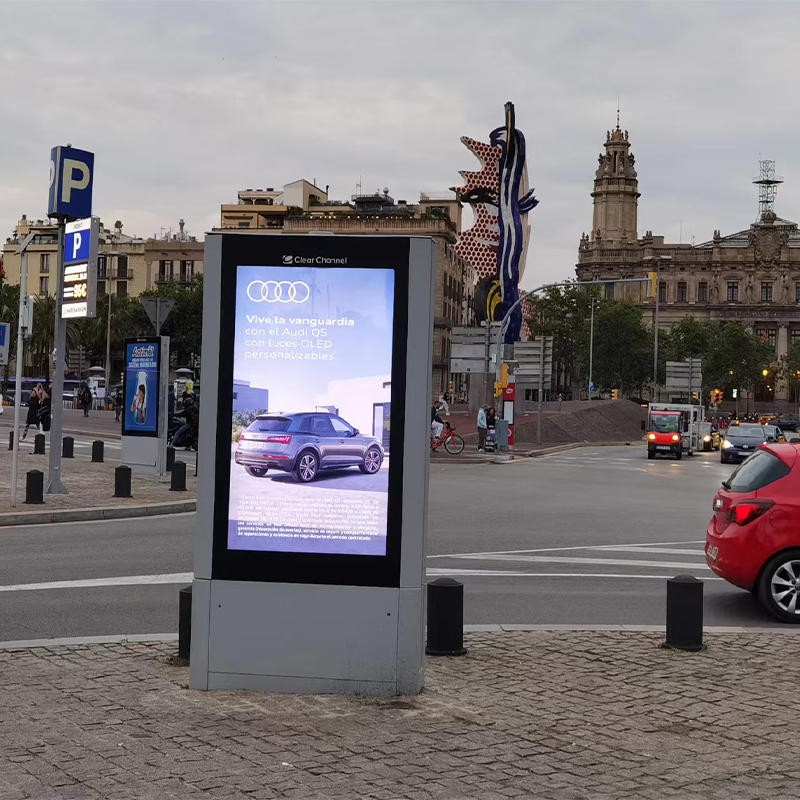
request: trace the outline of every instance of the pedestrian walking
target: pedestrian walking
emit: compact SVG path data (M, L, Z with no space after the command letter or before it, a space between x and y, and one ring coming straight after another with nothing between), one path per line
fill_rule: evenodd
M40 385L37 388L39 389L38 393L40 402L37 419L39 426L39 430L43 432L49 432L51 423L51 397L49 391Z
M121 421L121 414L124 404L124 400L122 390L120 387L117 387L114 397L115 423Z
M480 407L478 411L477 421L478 443L478 452L484 452L486 443L487 431L487 415L485 407Z
M23 440L26 438L29 428L33 425L39 430L39 423L38 416L40 405L40 400L38 390L42 387L38 384L31 392L28 402L28 406L26 418L26 423L22 438Z
M88 417L92 402L92 393L88 385L84 385L82 389L81 396L81 403L84 413L84 417Z

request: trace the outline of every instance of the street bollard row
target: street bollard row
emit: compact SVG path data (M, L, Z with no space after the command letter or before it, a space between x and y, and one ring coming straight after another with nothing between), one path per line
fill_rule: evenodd
M127 498L132 497L131 490L131 468L127 466L123 465L115 468L115 486L114 497Z
M104 442L101 440L97 440L92 442L92 454L91 461L97 463L104 463Z
M26 473L26 495L25 504L43 504L44 482L44 473L39 470L32 470Z
M34 437L34 455L45 455L46 439L44 434L40 433Z
M692 575L679 575L667 580L666 617L666 646L692 652L701 651L703 646L703 582Z
M65 436L62 441L62 458L67 458L71 459L74 458L74 437Z

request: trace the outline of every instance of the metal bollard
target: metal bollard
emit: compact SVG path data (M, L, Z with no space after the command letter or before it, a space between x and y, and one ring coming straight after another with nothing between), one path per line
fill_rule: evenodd
M92 444L92 456L91 461L98 463L104 463L104 442L101 440L95 440Z
M691 575L679 575L667 580L666 619L666 646L687 651L700 651L703 645L703 582Z
M190 585L183 588L179 591L179 627L178 656L186 661L190 661L191 638L192 596L192 586Z
M131 468L123 465L115 468L115 486L114 497L131 497Z
M8 450L11 451L14 449L14 432L12 429L9 433L9 443Z
M62 458L74 458L74 437L64 437L62 443Z
M427 643L425 652L429 655L459 656L466 653L463 643L463 584L451 578L442 577L427 584Z
M44 472L37 470L33 470L26 473L26 495L25 504L43 504L44 476Z
M175 448L168 446L166 453L166 472L171 472L173 465L175 461Z
M44 455L45 453L46 439L45 435L40 433L34 437L34 454Z
M179 460L174 462L171 472L171 482L170 491L186 491L186 463Z

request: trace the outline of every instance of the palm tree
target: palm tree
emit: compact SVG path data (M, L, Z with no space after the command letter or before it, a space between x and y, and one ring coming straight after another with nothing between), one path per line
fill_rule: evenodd
M54 296L46 295L40 295L34 299L34 318L30 346L30 350L34 368L44 373L45 382L50 383L50 363L51 355L55 345L55 315L56 301ZM76 347L78 343L78 333L74 326L67 324L66 329L66 343L65 352L60 355L66 360L69 349Z

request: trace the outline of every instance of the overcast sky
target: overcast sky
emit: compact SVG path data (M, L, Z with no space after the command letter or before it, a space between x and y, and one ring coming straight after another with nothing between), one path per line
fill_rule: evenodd
M125 232L147 237L184 219L190 232L198 235L218 223L220 203L235 202L237 189L281 185L302 177L330 187L332 199L353 195L360 175L365 192L387 187L395 198L414 201L422 190L442 190L459 182L458 169L473 169L477 164L458 139L463 134L483 141L503 120L503 102L512 100L528 144L529 179L541 203L530 215L533 234L523 286L573 276L579 237L591 228L591 184L606 130L614 126L618 91L621 98L621 126L629 130L640 181L639 235L649 228L673 241L708 241L716 227L725 235L747 227L757 216L757 189L750 184L761 157L774 159L787 184L778 191L777 213L800 221L800 91L800 3L600 2L339 2L29 2L0 2L0 68L1 126L0 232L8 237L20 215L45 216L50 147L68 142L96 153L94 210L108 227L121 218Z

